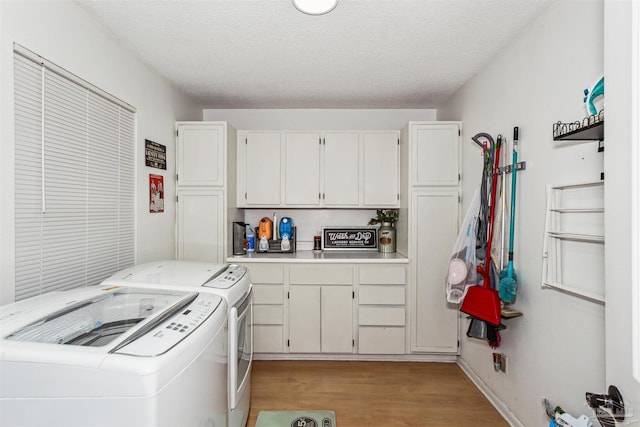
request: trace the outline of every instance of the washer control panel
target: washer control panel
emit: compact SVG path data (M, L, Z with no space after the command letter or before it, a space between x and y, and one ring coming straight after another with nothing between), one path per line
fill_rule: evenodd
M206 294L200 293L192 302L177 312L153 327L148 332L120 349L115 353L150 357L160 355L166 352L176 345L190 334L208 318L221 304L222 298L212 294Z
M204 284L203 286L208 287L220 289L226 289L231 288L234 284L238 282L245 276L247 272L247 268L245 266L230 264L212 279Z

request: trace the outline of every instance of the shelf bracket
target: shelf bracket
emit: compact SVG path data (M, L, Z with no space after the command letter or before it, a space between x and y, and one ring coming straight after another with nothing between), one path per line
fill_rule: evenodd
M513 165L506 165L498 168L498 173L511 173L512 169L513 169ZM524 170L526 170L526 161L522 161L524 162L520 162L516 163L516 165L515 169L519 171Z

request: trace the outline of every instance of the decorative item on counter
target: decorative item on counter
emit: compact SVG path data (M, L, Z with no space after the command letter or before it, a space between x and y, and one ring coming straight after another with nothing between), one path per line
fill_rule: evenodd
M373 218L369 221L368 225L380 224L378 239L378 251L384 253L392 253L396 251L396 233L394 225L398 218L398 211L394 209L378 209L376 212L377 216Z
M321 236L322 250L352 250L365 251L367 250L376 251L378 246L378 228L366 226L357 226L355 227L323 227Z
M316 251L321 251L322 249L322 243L321 234L321 230L317 230L316 236L315 234L314 237L314 241L313 250Z

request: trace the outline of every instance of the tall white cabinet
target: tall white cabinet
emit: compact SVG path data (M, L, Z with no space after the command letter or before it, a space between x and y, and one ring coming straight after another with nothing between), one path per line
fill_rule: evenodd
M177 210L176 233L176 257L181 260L204 261L222 263L231 251L230 223L241 218L240 212L236 207L236 130L225 122L176 122L176 178Z
M447 303L444 282L451 252L457 236L460 218L460 142L461 124L457 122L410 122L401 131L400 165L401 171L400 217L397 226L397 249L409 257L408 305L409 329L408 348L412 353L458 353L458 308Z

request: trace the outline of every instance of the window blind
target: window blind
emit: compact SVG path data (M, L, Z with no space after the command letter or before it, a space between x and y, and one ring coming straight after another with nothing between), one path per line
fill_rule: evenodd
M134 188L134 152L135 110L67 72L21 48L14 50L15 123L15 294L17 300L47 292L97 284L115 272L134 264L135 233Z

